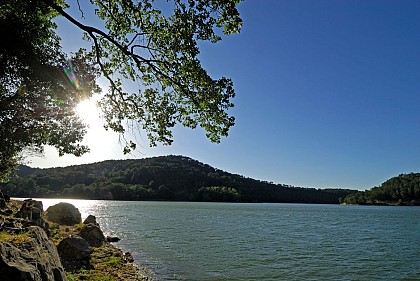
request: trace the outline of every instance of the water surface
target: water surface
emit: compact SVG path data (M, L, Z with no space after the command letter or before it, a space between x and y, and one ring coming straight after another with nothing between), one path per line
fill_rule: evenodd
M146 202L67 200L80 208L83 218L90 214L95 215L105 233L115 235L123 240L115 245L131 252L138 262L154 271L158 280L420 280L420 207L356 206L285 204L240 204L218 203L164 202ZM45 209L55 202L43 199Z

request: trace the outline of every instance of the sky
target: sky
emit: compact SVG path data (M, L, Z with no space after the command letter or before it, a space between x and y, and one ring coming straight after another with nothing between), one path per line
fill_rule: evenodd
M354 0L345 1L335 0L250 0L240 3L239 8L244 24L240 34L227 37L217 44L201 43L200 60L212 78L231 77L236 91L235 107L231 112L236 118L236 124L220 144L210 143L202 129L190 130L177 125L174 129L174 145L150 148L144 133L137 137L139 150L130 155L123 155L117 134L105 131L95 113L94 101L86 101L78 109L90 128L84 143L90 146L91 152L79 158L68 155L60 158L54 149L47 146L44 157L29 157L32 167L54 167L96 162L111 159L143 158L164 155L184 155L225 171L257 179L303 187L369 189L400 173L420 172L420 1ZM64 20L58 18L59 32L65 51L74 51L83 44L79 30ZM81 19L76 5L69 10L72 15ZM87 17L84 21L95 24L94 18Z

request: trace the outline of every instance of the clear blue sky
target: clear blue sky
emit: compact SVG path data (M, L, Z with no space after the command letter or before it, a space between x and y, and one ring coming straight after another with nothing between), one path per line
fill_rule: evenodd
M214 78L225 76L233 79L237 95L233 112L236 117L236 125L220 145L210 144L202 130L193 130L176 127L174 131L175 144L168 147L149 148L145 140L139 139L142 146L131 158L137 158L171 154L188 156L226 171L258 179L306 187L335 187L367 189L401 173L420 172L420 1L378 1L362 0L358 1L270 0L248 0L239 5L244 24L241 34L226 37L218 44L202 44L201 62ZM95 162L108 159L124 159L116 134L104 133L94 121L86 142L91 145L92 152L81 158L69 156L60 158L48 148L45 158L31 158L33 166L46 167ZM65 47L71 50L80 45L75 29L59 19L60 31ZM78 17L77 10L70 10Z

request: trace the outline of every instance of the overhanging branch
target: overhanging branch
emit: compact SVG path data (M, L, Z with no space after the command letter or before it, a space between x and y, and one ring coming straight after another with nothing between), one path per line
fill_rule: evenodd
M100 62L100 57L98 57L98 53L100 53L99 44L97 40L96 34L101 36L107 40L120 50L124 55L132 59L137 65L139 68L142 64L146 64L153 69L156 74L171 82L175 86L187 97L188 97L195 106L199 107L199 103L194 96L194 91L190 90L182 84L172 78L171 76L164 72L155 65L155 63L161 63L165 66L165 61L158 60L155 58L150 60L143 57L137 54L133 53L133 50L130 51L128 46L124 46L106 33L99 29L94 27L85 25L75 19L63 10L63 8L55 3L49 0L41 0L48 5L72 23L82 30L86 32L93 39L95 43L95 47L97 55L97 60L104 74L108 80L112 80L106 72L103 66ZM146 48L150 49L148 46Z

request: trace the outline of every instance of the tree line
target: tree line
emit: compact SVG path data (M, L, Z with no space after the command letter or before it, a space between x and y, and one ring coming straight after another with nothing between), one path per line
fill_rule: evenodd
M361 191L348 195L343 201L343 203L350 204L357 204L362 205L366 204L373 205L420 205L420 173L411 173L407 174L401 174L386 181L379 186L373 187L372 189L365 191Z
M322 189L295 187L288 185L270 183L226 172L187 157L179 156L163 156L151 158L131 160L110 160L96 163L58 168L39 169L26 166L21 166L17 173L8 183L0 184L3 191L15 197L44 197L94 199L135 200L205 201L232 202L268 202L337 204L348 195L356 192L355 190L343 189Z

